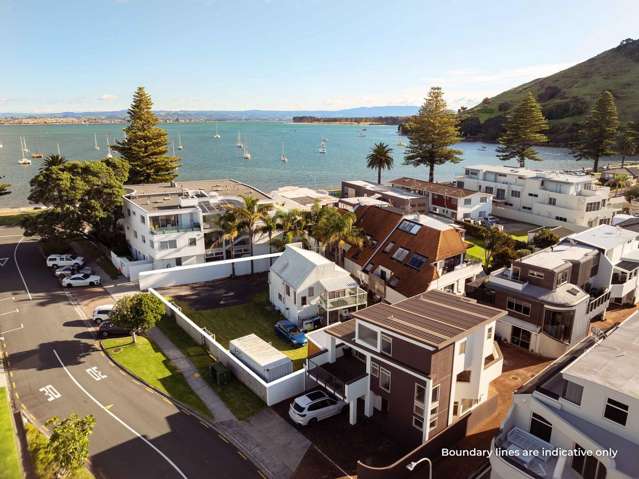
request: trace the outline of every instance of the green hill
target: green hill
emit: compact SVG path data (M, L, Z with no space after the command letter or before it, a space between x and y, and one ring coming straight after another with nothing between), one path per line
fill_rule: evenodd
M546 117L550 120L551 128L549 136L553 144L566 144L571 141L579 125L590 110L592 104L603 90L610 90L615 97L622 124L639 118L639 40L626 39L618 46L574 66L547 77L534 80L484 100L481 104L462 112L461 131L466 138L488 141L495 141L499 135L506 116L530 89L539 101Z

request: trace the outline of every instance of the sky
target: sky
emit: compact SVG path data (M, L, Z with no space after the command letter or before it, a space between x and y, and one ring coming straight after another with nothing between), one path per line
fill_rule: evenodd
M431 86L442 86L450 107L472 106L482 99L535 78L551 74L618 45L623 38L639 38L639 0L631 0L145 0L0 0L0 112L112 111L127 108L135 88L142 84L151 93L156 109L177 110L311 109L332 110L362 106L419 105Z

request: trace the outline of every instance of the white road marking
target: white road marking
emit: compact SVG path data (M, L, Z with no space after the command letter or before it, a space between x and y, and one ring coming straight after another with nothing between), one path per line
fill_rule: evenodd
M11 296L11 297L0 298L0 302L4 301L11 300L15 301L15 297Z
M12 329L0 332L0 336L1 335L11 332L23 329L23 324L21 323L19 327L13 328ZM5 314L9 314L7 313L2 313ZM16 311L17 313L17 310Z
M0 267L6 266L5 265L9 260L8 256L3 258L0 258Z
M14 314L19 312L19 309L15 309L17 310L7 311L9 312L0 313L0 316L6 316L4 315ZM19 327L18 329L20 329Z
M43 392L47 398L48 402L50 402L60 398L62 395L56 389L56 388L51 385L47 385L47 386L40 388L39 391Z
M97 405L125 428L144 442L155 451L172 466L175 470L183 479L189 479L176 464L172 460L153 444L127 424L103 405L84 388L75 378L70 372L62 361L56 350L54 348L53 352L63 369L76 386Z
M29 290L26 282L22 273L21 269L17 260L17 252L18 248L23 240L24 240L24 236L21 236L20 240L19 240L14 249L13 255L15 264L22 281L24 285L26 291L30 301L31 299L32 301L32 296Z
M99 381L108 377L99 370L98 367L94 367L86 369L87 374L94 379L94 380Z
M17 234L15 235L1 235L0 238L6 238L15 237L19 237L23 235Z

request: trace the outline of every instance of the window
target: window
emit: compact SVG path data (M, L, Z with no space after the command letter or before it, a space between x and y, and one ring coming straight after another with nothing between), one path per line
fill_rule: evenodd
M420 417L424 417L425 405L425 394L426 390L424 386L418 383L415 383L414 396L414 406L413 413Z
M137 240L138 236L138 235L137 231L134 230L134 236Z
M627 420L629 407L626 405L610 398L608 398L605 409L604 413L604 417L621 425L625 426Z
M407 264L409 266L417 270L420 270L426 262L427 258L419 254L415 253L410 257L410 258Z
M429 422L429 430L431 430L437 427L438 421L438 406L433 406L430 411Z
M390 393L391 389L391 372L384 368L380 368L379 385L380 389Z
M548 200L548 204L552 206L556 206L556 198L552 197L549 197Z
M473 205L472 204L472 199L470 198L465 198L464 201L464 205L467 206Z
M143 243L146 243L146 240L145 235L141 235L141 239Z
M565 399L577 405L581 405L583 390L582 386L567 380L564 380L561 396Z
M313 297L315 296L314 291L314 287L309 287L308 290L308 295L309 297Z
M487 329L486 339L488 340L491 340L493 336L493 328L492 326Z
M379 366L377 363L371 362L371 376L375 377L379 377Z
M560 285L566 283L568 280L568 272L567 270L558 274L557 281L557 285Z
M552 431L552 424L540 415L533 413L531 418L530 427L530 433L543 440L547 442L550 442Z
M140 220L142 224L145 224L145 217L142 215L140 215Z
M601 209L601 202L591 202L586 204L586 212L599 211L597 210Z
M392 339L391 337L384 334L381 334L381 352L387 355L391 356L392 354Z
M487 203L487 198L485 197L480 197L480 203Z
M149 241L150 248L154 249L154 241L152 240Z
M485 193L492 194L494 190L492 186L486 186L485 189Z
M406 258L410 251L401 247L399 247L392 256L392 259L402 262L403 262L405 258Z
M537 198L538 196L538 194L534 193L528 193L529 198L530 197L534 197Z
M285 292L286 296L289 296L290 298L290 287L289 285L285 285Z
M565 343L570 343L573 322L574 314L573 310L556 311L547 309L545 312L544 317L543 332L556 339Z
M177 241L175 240L170 240L168 241L161 241L160 244L160 250L165 250L175 248L177 248Z
M565 222L567 222L567 218L558 216L557 217L556 215L555 220Z
M306 296L302 296L301 299L301 306L306 306L307 304L307 298Z
M466 352L467 340L465 339L461 342L460 342L458 354L463 354Z
M575 443L575 448L576 453L573 457L571 466L583 479L606 479L607 471L605 465L598 461L593 455L589 455L579 444Z
M505 190L500 188L498 188L496 194L496 199L499 200L504 200L505 198Z
M520 198L520 191L512 190L511 193L511 197L516 198Z
M413 418L412 423L415 428L421 431L423 430L423 419L419 417L413 416Z
M390 241L385 247L383 251L386 253L388 253L392 250L395 245L396 244L392 241Z
M528 274L528 276L534 278L543 279L544 277L544 273L542 272L537 271L533 270L530 270Z
M437 385L432 388L431 393L431 405L436 405L439 403L440 393L440 385Z
M465 175L468 176L478 176L478 172L479 173L477 170L467 169L465 171Z
M526 316L530 316L530 304L508 296L507 303L507 309L518 313Z
M378 332L362 324L358 323L357 328L357 337L358 341L362 342L372 348L377 350L378 346Z
M197 239L195 238L189 238L189 242L188 245L191 246L196 246L197 242Z
M522 209L525 210L531 211L533 209L530 207L526 206L522 206Z
M402 231L409 233L414 235L418 233L421 228L421 225L410 221L404 220L400 223L400 224L398 228Z

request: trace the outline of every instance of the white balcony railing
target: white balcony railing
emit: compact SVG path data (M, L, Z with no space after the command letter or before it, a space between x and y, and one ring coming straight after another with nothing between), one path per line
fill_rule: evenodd
M319 300L320 305L325 311L329 311L353 307L366 306L367 302L367 294L362 288L357 287L357 288L348 288L343 295L337 297L329 298L330 294L336 292L330 292L326 291L320 295Z

